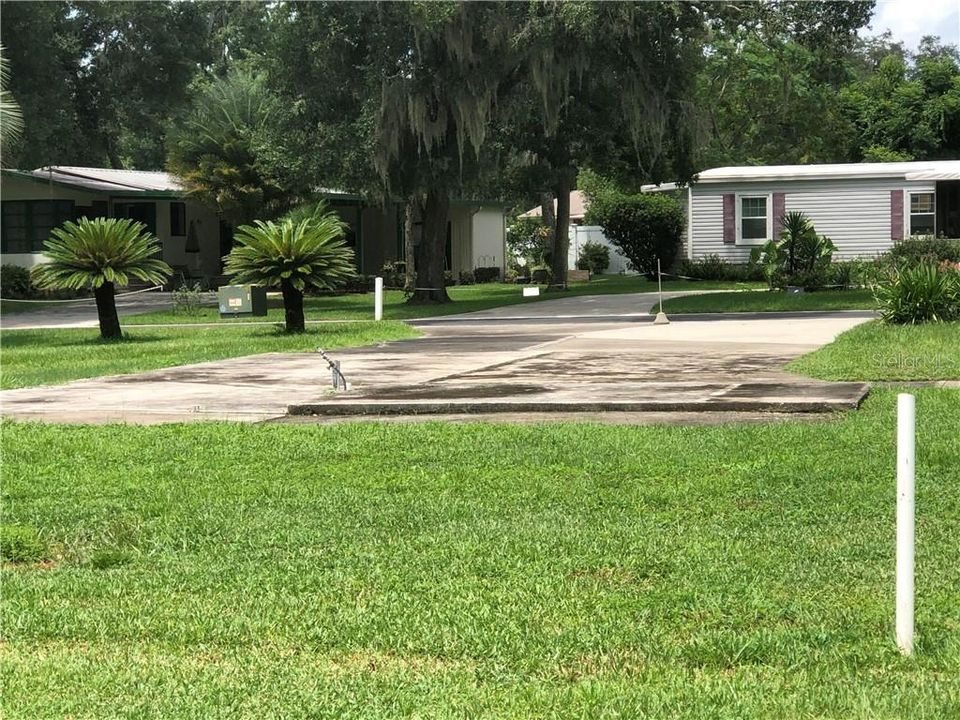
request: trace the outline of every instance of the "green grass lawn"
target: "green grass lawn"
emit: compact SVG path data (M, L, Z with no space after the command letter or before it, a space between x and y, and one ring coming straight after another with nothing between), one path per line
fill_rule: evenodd
M791 295L783 291L767 292L739 292L717 293L668 299L664 301L664 311L669 314L699 313L746 312L831 310L848 309L875 309L875 304L872 294L869 290L825 290ZM655 314L657 310L656 306L651 312Z
M873 321L857 326L843 333L833 342L790 363L788 370L804 375L830 380L945 380L960 379L960 323L934 323L919 325L886 325L879 321Z
M107 375L131 373L172 366L268 352L310 351L318 347L326 349L368 344L418 336L416 330L400 322L386 321L379 323L348 322L310 326L304 334L287 334L272 326L208 328L142 328L125 331L125 340L112 342L100 340L96 329L17 330L0 332L0 387L5 389L66 382L70 380Z
M440 424L57 426L6 423L3 427L4 522L38 534L45 550L38 561L3 566L3 715L9 718L115 717L454 718L944 718L960 716L960 444L960 392L918 390L917 537L917 652L901 658L893 642L895 391L874 391L860 411L826 421L714 427Z
M522 297L522 286L502 283L490 283L467 286L454 286L447 289L454 302L443 305L408 305L402 291L385 291L384 304L384 318L399 320L438 316L482 310L503 306L523 304L572 296L617 294L637 292L656 292L657 286L640 276L607 275L596 277L588 283L575 283L566 292L542 293L539 297L527 298ZM368 293L341 296L306 298L305 311L308 320L371 319L373 314L374 294ZM209 306L196 315L186 316L169 311L147 313L123 318L126 324L217 322L241 322L245 319L220 319L217 308ZM739 284L718 282L669 281L664 283L664 290L707 290L737 287L749 288L762 287L760 283ZM267 320L283 321L283 314L279 298L272 301ZM248 319L263 321L262 317Z

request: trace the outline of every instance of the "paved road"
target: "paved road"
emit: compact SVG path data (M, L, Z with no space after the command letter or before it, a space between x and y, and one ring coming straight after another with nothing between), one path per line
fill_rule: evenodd
M4 314L0 322L3 329L75 328L94 327L98 324L95 301L91 298L79 302L59 303L34 310L12 314ZM121 317L159 310L170 310L173 306L172 293L154 291L116 298L118 313Z
M268 354L129 375L72 382L66 385L5 391L0 396L5 417L82 422L157 422L206 419L261 420L283 416L288 406L325 402L389 404L521 400L543 404L581 401L598 403L635 402L715 403L740 399L801 403L818 398L848 403L857 389L795 378L781 369L786 362L831 340L837 334L867 318L848 314L793 318L687 320L659 327L632 317L610 317L611 303L631 303L629 296L563 298L530 305L544 316L510 321L507 307L479 322L473 314L423 326L425 338L335 353L353 387L349 394L329 397L330 372L316 354ZM561 305L573 318L565 320L544 311Z

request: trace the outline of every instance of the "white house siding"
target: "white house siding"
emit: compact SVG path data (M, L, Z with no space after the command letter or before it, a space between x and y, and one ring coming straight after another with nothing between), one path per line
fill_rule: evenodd
M25 178L4 176L0 193L0 200L6 201L27 200L73 200L77 207L90 207L95 202L107 202L107 213L112 216L115 202L142 202L155 204L157 221L156 234L162 245L162 258L170 265L189 268L192 274L215 275L219 273L219 221L216 213L194 202L186 201L186 228L194 220L201 252L194 254L185 252L186 236L172 237L170 233L170 200L153 198L141 195L111 196L105 193L69 187L59 183L45 183ZM4 253L1 262L30 267L43 263L48 258L41 252L26 253Z
M505 256L505 232L503 211L500 207L482 206L472 215L471 230L471 242L472 269L479 267L499 267L503 271Z
M721 183L693 186L692 197L693 260L714 254L729 262L742 263L748 260L753 244L723 244L723 195L734 193L765 194L783 191L785 197L785 212L802 211L812 220L819 234L828 236L838 248L834 258L843 259L874 256L891 248L890 191L897 189L913 191L934 191L934 182L910 182L894 179L847 179L774 182ZM905 198L905 213L910 205Z

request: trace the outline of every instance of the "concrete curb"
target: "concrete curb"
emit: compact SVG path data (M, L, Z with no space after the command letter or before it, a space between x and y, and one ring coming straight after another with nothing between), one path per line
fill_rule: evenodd
M578 322L588 323L621 322L653 323L655 316L648 313L626 314L533 316L478 317L460 315L442 316L430 318L408 319L403 321L412 326L450 324L513 323L539 322L544 324ZM699 321L718 321L768 319L789 319L800 318L819 319L840 317L847 318L875 318L878 314L869 310L831 310L825 311L729 312L719 313L678 313L669 315L670 322Z
M759 412L782 413L821 413L857 409L869 392L869 386L861 383L838 383L827 386L835 390L841 385L852 391L847 397L772 401L752 399L732 399L714 398L698 401L543 401L522 400L518 401L383 401L358 399L289 405L287 415L344 416L482 414L506 413L638 412Z

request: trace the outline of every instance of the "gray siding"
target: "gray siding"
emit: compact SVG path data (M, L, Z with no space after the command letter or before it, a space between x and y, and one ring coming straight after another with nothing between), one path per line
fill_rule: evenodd
M835 258L840 259L874 256L890 248L890 191L896 189L915 191L934 191L934 182L908 182L898 179L869 179L859 180L802 181L713 184L693 187L692 229L693 233L693 259L715 254L730 262L744 262L748 260L752 245L724 245L723 240L723 219L722 196L728 193L765 193L785 192L785 211L802 211L812 219L819 234L830 237L838 249Z

